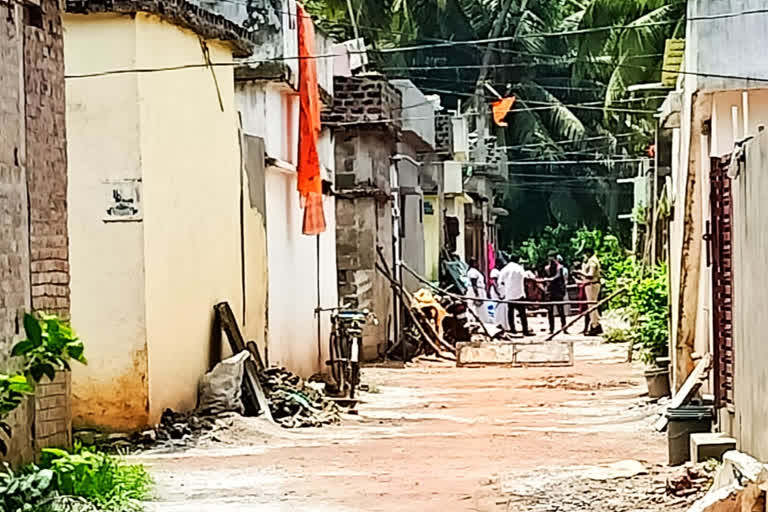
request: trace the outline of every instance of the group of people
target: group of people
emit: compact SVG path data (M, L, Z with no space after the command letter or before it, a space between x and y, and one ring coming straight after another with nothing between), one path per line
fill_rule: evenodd
M527 302L540 301L553 303L547 307L550 333L555 333L555 312L557 312L563 332L567 333L566 324L565 304L569 302L568 285L570 274L561 257L555 251L548 254L548 261L538 276L530 270L524 268L517 256L510 256L508 263L499 258L496 267L490 273L490 281L486 287L485 277L479 269L477 259L470 259L467 275L468 285L468 296L473 297L471 308L480 321L496 324L512 333L517 333L516 317L518 315L522 334L526 336L533 335L528 326L527 311ZM579 288L580 313L588 308L593 309L585 317L584 334L594 336L602 333L598 308L591 308L598 300L600 290L600 262L593 249L587 248L583 251L586 261L579 270L572 273ZM513 302L494 302L500 300Z

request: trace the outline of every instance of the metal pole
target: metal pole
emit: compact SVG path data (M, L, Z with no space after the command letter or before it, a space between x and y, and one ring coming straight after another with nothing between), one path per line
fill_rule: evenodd
M322 361L322 351L321 328L321 296L320 273L320 236L319 233L316 237L316 263L317 279L316 283L317 291L317 334L318 366L318 371L321 372L323 368Z

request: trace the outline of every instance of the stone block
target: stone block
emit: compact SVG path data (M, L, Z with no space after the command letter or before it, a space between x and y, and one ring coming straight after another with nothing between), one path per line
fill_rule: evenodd
M736 449L737 440L732 438L720 433L694 433L690 435L690 444L691 462L696 463L706 461L710 459L722 460L724 454L729 451Z
M457 366L478 365L527 366L572 366L574 362L573 341L549 341L524 340L509 342L499 342L477 341L457 344Z

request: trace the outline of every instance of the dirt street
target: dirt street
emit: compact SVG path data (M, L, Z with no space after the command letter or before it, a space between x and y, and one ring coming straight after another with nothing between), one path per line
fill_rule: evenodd
M581 340L576 345L577 364L570 368L454 368L450 367L366 368L363 379L374 392L364 394L358 417L350 416L339 426L287 432L257 419L237 418L226 420L232 425L201 446L181 453L142 455L157 480L157 501L150 506L161 512L190 511L222 512L239 511L432 511L657 510L611 502L593 509L602 498L616 501L614 489L625 488L639 500L664 478L653 476L665 458L665 438L649 429L656 407L643 397L645 386L639 366L625 363L625 346L600 344L597 340ZM640 461L651 474L640 478L640 495L630 481L593 478L595 486L582 485L583 475L595 470L590 466L628 460ZM563 489L581 486L587 489L572 500L572 508L563 505Z

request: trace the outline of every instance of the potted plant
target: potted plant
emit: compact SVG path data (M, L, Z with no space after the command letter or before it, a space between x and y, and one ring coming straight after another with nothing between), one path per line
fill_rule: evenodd
M667 359L669 348L669 327L668 290L665 266L660 266L653 271L651 275L642 277L634 282L631 293L631 306L636 314L633 329L633 339L635 346L639 351L641 360L647 365L645 376L650 398L659 398L670 395L669 370Z

